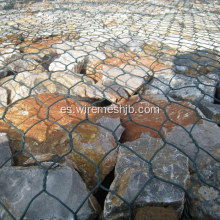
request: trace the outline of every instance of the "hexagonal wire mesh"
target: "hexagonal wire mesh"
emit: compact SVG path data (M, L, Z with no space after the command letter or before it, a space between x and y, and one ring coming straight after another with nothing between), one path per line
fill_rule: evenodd
M220 43L219 18L220 6L218 1L140 0L127 1L89 0L13 1L1 1L0 60L0 133L7 133L7 137L1 134L0 181L0 212L1 219L160 219L172 219L219 219L219 163L220 131L218 126L220 121Z

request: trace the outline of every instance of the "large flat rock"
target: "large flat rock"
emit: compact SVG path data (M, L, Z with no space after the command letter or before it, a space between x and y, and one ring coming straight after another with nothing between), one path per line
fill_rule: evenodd
M73 169L66 167L62 167L51 170L49 170L47 178L45 180L45 171L39 168L28 168L18 167L14 168L6 168L0 169L0 181L1 189L0 193L1 201L10 213L10 215L0 206L0 215L2 220L10 220L12 215L17 219L24 217L28 219L42 219L46 220L57 219L75 219L74 216L81 220L86 220L95 219L97 216L99 208L95 199L91 196L87 198L88 194L88 191L85 184L77 172ZM46 188L44 188L44 183L46 184ZM81 203L82 207L80 208Z
M115 193L109 192L105 201L104 216L105 219L128 219L130 215L128 203L132 206L133 210L132 218L135 219L179 219L182 214L185 194L182 188L186 187L189 180L188 159L181 152L169 145L164 143L161 139L152 137L148 134L144 134L138 139L131 142L127 142L122 146L120 148L115 169L115 178L109 189Z

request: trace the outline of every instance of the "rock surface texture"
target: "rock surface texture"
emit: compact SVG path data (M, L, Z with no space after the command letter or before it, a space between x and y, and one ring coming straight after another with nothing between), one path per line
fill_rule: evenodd
M118 194L109 193L106 200L105 205L104 215L106 219L126 219L129 214L128 203L134 203L135 208L139 208L140 212L152 219L161 218L163 216L151 216L151 205L154 204L159 209L160 204L164 204L169 201L167 205L170 207L167 211L162 211L162 215L167 216L167 219L178 219L183 209L182 205L184 202L184 192L178 194L179 189L168 190L167 196L165 196L168 186L163 186L166 182L161 183L161 180L167 180L175 184L179 181L178 186L188 190L190 181L189 176L189 170L197 177L196 181L201 182L202 181L215 187L214 192L218 194L215 190L220 187L218 180L213 179L217 174L219 167L219 163L215 161L220 159L219 151L220 145L219 137L220 130L216 124L202 119L202 116L195 111L195 107L189 103L185 102L174 102L161 95L135 96L121 105L128 105L134 103L132 111L136 112L141 109L148 110L142 114L131 113L131 120L128 116L122 115L121 119L125 128L122 138L123 144L120 148L116 165L115 174L115 178L110 189ZM192 200L196 206L192 210L193 214L199 218L196 213L199 206L204 204L204 208L199 215L203 217L208 216L215 219L218 214L218 199L206 199L199 196L199 191L193 188L193 193ZM158 172L157 167L154 168L154 163L161 167L160 180L152 176ZM171 192L179 196L178 199L173 197L173 201L179 201L178 205L172 202L172 196ZM138 198L134 201L140 189L143 189ZM168 171L170 180L165 178ZM171 179L184 177L184 180ZM159 110L155 110L155 106L159 106ZM195 184L195 180L191 180L191 184ZM181 162L181 168L176 164ZM156 200L158 192L158 198L165 200ZM153 107L153 112L148 111ZM171 204L175 204L173 210ZM144 189L144 185L149 180ZM200 202L195 198L200 198ZM164 210L163 205L160 209ZM132 214L135 216L136 211ZM195 161L194 165L191 161ZM140 169L140 173L136 171ZM150 193L153 193L151 198ZM182 168L183 162L185 164ZM211 154L214 158L210 157Z
M95 199L92 195L85 201L81 209L77 211L83 200L87 198L88 192L86 186L77 172L71 168L65 167L58 168L49 171L46 179L44 179L45 173L42 169L36 168L24 168L19 167L15 168L4 168L0 170L0 185L3 186L0 193L1 201L10 213L10 216L1 206L0 211L1 220L9 220L13 215L17 219L24 217L23 215L25 212L25 218L30 219L74 219L77 215L77 219L83 220L88 219L95 219L99 213L99 208ZM30 206L26 213L25 210L29 204ZM46 188L44 188L44 181L46 181Z
M180 152L171 146L167 145L159 138L154 138L149 135L143 135L138 139L131 142L126 142L125 146L121 146L119 151L117 163L115 170L115 178L110 188L113 191L118 194L109 193L106 199L105 204L104 215L105 219L128 219L130 215L128 203L133 204L133 219L170 219L179 219L182 213L185 197L184 192L181 188L185 188L189 180L188 159ZM155 217L154 211L159 212ZM178 187L171 183L178 184Z
M71 98L67 98L52 94L40 94L37 99L30 97L11 106L6 113L4 120L0 120L0 132L6 132L10 135L12 152L15 153L21 150L24 145L24 151L15 158L17 165L21 165L30 157L29 154L35 156L50 153L55 154L66 159L66 163L70 166L75 168L79 171L89 188L93 188L97 182L97 167L101 168L99 173L101 180L114 168L116 162L117 150L117 143L124 129L120 125L120 118L114 118L106 117L99 114L94 114L87 112L85 107L90 105L88 103L75 101ZM25 144L23 143L21 134L25 134ZM87 114L90 121L85 120ZM49 109L49 115L46 114ZM71 110L71 114L67 113ZM14 127L18 129L17 131Z

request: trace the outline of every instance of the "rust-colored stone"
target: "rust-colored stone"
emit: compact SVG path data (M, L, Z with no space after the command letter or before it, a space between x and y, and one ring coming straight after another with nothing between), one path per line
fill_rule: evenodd
M142 133L150 133L150 136L155 137L162 137L159 135L165 135L177 126L185 126L196 123L198 121L199 125L202 122L198 117L191 104L187 102L170 102L165 99L163 95L143 95L141 100L138 95L132 97L127 101L122 101L118 103L125 107L132 106L136 112L130 114L131 121L128 116L124 114L121 114L121 121L124 122L123 125L126 128L122 136L122 141L132 141L138 139ZM145 107L148 113L140 113ZM155 109L154 107L159 107L159 109ZM152 113L148 112L152 110Z
M71 33L66 35L57 35L46 37L42 37L31 40L29 39L25 39L24 42L18 45L21 51L25 53L38 53L42 51L40 50L48 50L53 52L57 52L56 51L51 49L51 47L52 45L64 40L74 40L79 38L79 34L76 32Z
M79 109L89 105L89 103L75 101L71 98L66 98L53 94L39 94L36 98L30 97L13 104L6 112L4 119L0 120L0 132L4 132L10 135L12 152L14 153L22 150L22 154L20 154L15 158L18 165L22 165L29 157L25 152L26 151L35 156L45 154L55 154L59 156L65 156L67 164L78 170L87 184L89 188L93 188L97 182L96 174L98 170L96 166L111 149L117 146L111 132L90 122L100 123L105 127L112 129L120 123L120 120L112 117L112 119L105 117L103 118L101 114L95 114L88 112L88 120L86 120L86 114ZM117 148L105 158L99 166L101 180L112 170L115 165L117 156ZM124 130L120 127L117 132L118 139ZM22 149L22 133L25 137L24 149ZM0 107L0 116L3 115L4 109ZM70 111L66 111L68 107ZM76 111L78 107L79 112ZM70 135L72 135L72 141Z
M144 54L138 54L130 52L126 53L124 53L114 54L113 57L106 58L104 61L92 64L91 62L91 67L89 73L91 77L95 78L98 82L102 80L102 75L104 72L105 67L111 68L123 66L122 65L144 66L147 67L151 70L155 70L156 71L167 68L169 67L165 65L156 59L152 57L148 56Z

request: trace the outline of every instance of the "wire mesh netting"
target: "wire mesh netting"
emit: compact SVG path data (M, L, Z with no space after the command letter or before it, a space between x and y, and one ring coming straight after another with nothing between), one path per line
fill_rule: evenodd
M219 177L220 171L220 44L220 1L192 0L118 0L114 1L104 0L40 0L36 1L26 0L14 1L0 1L0 186L0 219L52 219L89 219L109 220L132 219L138 220L153 219L220 219Z

